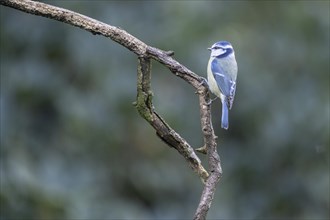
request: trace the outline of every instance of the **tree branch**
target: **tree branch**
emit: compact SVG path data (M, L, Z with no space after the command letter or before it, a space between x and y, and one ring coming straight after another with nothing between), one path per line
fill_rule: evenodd
M53 6L43 3L26 0L0 0L0 4L6 6L28 13L45 17L56 20L81 28L94 34L102 35L111 39L138 55L138 69L137 96L136 107L141 116L156 130L156 134L168 145L176 149L186 160L192 168L200 177L205 184L201 197L200 202L195 213L194 219L205 219L213 199L217 183L219 182L222 172L219 156L217 152L216 137L212 126L210 105L208 104L210 100L207 87L203 85L203 78L197 75L171 57L174 53L171 51L166 52L156 48L149 46L140 40L121 29L104 23L72 11ZM177 133L169 126L161 116L157 114L152 103L152 95L150 82L151 76L151 58L159 62L168 67L170 71L190 84L196 89L199 99L201 123L202 131L204 139L204 149L207 153L209 166L209 174L203 167L200 160L190 145Z
M28 13L35 15L41 16L62 22L78 27L90 32L95 35L102 35L110 38L114 41L122 45L128 49L132 51L138 55L145 54L147 45L135 37L120 28L113 26L111 26L99 21L72 11L57 7L47 4L39 2L28 0L0 0L0 4Z
M157 134L165 143L174 148L185 158L194 171L198 173L202 181L205 183L209 175L202 165L200 160L195 153L192 147L178 134L169 126L161 116L157 114L152 103L152 94L150 85L151 75L151 63L150 58L145 56L143 58L142 56L138 58L139 64L138 62L137 93L137 99L136 106L141 116L156 130Z

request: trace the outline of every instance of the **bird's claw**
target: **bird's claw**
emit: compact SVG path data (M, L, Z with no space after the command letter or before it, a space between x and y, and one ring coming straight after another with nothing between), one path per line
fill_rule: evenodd
M207 79L206 79L203 77L201 77L201 81L199 85L199 86L203 85L207 87L209 90L209 87Z
M210 99L211 100L207 103L205 104L207 105L211 105L213 101L214 101L219 97L214 97L216 98Z

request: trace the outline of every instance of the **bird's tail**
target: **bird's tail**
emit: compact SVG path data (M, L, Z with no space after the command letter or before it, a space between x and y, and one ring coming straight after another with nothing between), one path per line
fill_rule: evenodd
M224 100L222 103L222 114L221 123L221 127L225 129L228 129L229 125L228 116L228 107L226 102Z

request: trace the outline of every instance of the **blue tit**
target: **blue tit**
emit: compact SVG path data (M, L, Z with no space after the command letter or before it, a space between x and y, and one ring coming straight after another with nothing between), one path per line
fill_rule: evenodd
M236 81L238 69L236 60L234 50L232 46L229 42L225 41L219 41L212 45L211 48L208 48L211 52L210 58L208 64L207 71L208 85L211 92L221 99L222 105L222 109L221 128L228 129L229 125L228 116L228 112L232 107L234 99L236 87Z

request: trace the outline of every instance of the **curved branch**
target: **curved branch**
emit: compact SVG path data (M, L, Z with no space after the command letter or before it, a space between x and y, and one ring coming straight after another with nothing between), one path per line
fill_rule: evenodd
M111 39L138 55L139 59L138 70L138 90L136 106L140 114L153 126L156 131L157 135L171 147L174 147L183 156L193 169L200 177L205 184L200 201L193 219L205 219L213 199L217 183L219 182L222 172L219 156L217 152L216 137L212 126L211 117L210 101L207 87L203 85L203 78L194 73L171 57L172 51L166 52L148 45L120 28L112 26L91 18L72 11L42 3L28 0L0 0L0 4L6 6L28 13L53 19L81 28L94 34L102 35ZM202 131L204 139L204 146L201 151L207 153L209 166L209 174L203 167L199 159L190 145L177 133L154 111L154 107L152 103L152 95L150 86L151 68L151 64L150 57L168 67L170 71L190 84L196 89L199 97L201 122Z
M192 147L177 133L157 114L154 108L152 101L152 95L150 83L151 79L151 63L150 58L145 56L143 58L142 56L138 58L138 62L137 93L137 99L136 106L141 116L155 129L157 134L165 143L174 148L184 157L195 172L198 173L202 181L205 183L209 175L202 165L200 160L195 153Z
M114 41L120 44L138 55L145 54L147 45L135 37L120 28L106 24L102 22L72 11L43 3L29 0L0 0L0 4L20 10L24 12L48 18L69 24L83 29L90 32L95 35L102 35L110 38Z

